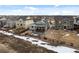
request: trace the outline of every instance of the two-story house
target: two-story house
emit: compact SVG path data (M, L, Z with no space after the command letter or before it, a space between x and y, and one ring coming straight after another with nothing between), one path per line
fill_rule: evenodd
M6 25L7 19L8 18L3 17L0 19L0 27L4 27L5 23Z
M48 30L49 26L49 24L47 20L45 19L40 19L40 21L35 22L31 25L30 30L34 33L43 33Z
M74 20L72 16L56 16L54 17L55 21L55 29L73 29L74 27Z
M31 20L31 17L25 17L24 19L20 19L17 21L16 22L16 28L23 28L27 29L32 25L30 24L34 23L32 18Z

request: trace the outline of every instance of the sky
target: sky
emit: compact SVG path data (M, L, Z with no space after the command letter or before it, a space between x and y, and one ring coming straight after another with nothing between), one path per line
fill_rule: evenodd
M0 5L0 15L79 15L79 5Z

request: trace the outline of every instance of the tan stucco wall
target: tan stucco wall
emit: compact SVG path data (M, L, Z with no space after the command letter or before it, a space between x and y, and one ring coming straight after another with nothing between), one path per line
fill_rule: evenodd
M16 21L16 28L24 28L25 24L23 20L18 20L20 21Z
M25 21L25 29L29 28L31 25L32 24L34 23L33 20L29 20Z

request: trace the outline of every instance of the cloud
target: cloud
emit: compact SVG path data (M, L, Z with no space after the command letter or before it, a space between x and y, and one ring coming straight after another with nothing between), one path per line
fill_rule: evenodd
M30 7L25 6L24 8L20 9L8 10L4 10L4 12L1 11L3 10L0 10L0 14L3 15L27 15L34 14L37 9L38 8Z
M25 7L25 9L36 10L38 9L34 7Z
M62 11L62 14L68 15L72 15L75 14L74 11L71 11L66 10Z
M25 6L24 8L11 10L4 10L3 13L0 9L0 14L5 15L46 15L47 13L47 15L53 10L50 8L42 8L32 7L34 6L30 7L32 6L28 7L30 6Z
M1 10L0 11L0 15L79 15L79 10L75 9L62 9L58 8L59 5L52 7L42 8L31 6L26 6L22 8L17 9L13 9L9 10L11 9L7 10L3 10L5 11Z

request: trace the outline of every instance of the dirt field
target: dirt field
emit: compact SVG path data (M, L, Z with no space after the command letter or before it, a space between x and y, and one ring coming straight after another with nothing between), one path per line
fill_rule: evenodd
M21 39L16 38L9 36L11 37L1 34L0 35L0 53L48 53L46 52L51 53L56 53L54 51L48 50L44 48L40 47L36 45L31 44L31 43Z
M41 35L41 38L46 41L47 41L54 45L66 45L71 47L78 48L79 50L79 36L77 36L77 33L73 31L69 31L61 30L49 30L43 35Z

